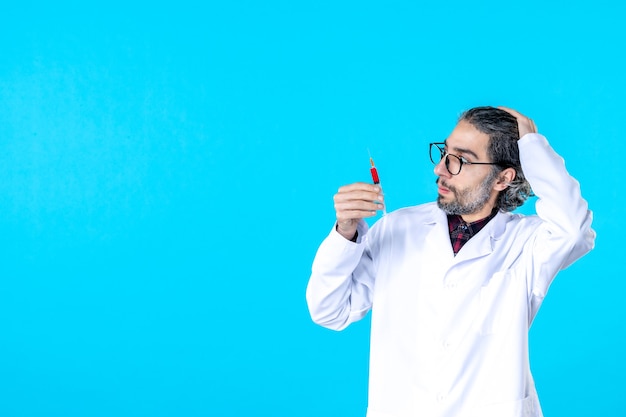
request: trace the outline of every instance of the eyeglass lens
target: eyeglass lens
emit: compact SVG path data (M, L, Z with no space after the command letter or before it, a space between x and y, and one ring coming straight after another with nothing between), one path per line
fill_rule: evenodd
M445 155L445 165L448 171L452 175L458 175L461 169L462 163L460 159L454 155L446 154L444 150L433 143L430 147L430 159L434 164L438 164Z

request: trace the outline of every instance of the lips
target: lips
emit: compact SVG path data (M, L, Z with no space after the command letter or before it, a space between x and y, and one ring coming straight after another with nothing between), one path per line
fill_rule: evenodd
M439 193L443 194L447 194L451 192L451 189L445 186L445 182L444 184L443 181L437 181L438 189Z

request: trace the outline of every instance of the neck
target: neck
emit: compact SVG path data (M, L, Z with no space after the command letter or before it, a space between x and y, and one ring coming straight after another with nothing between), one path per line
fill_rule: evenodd
M479 220L489 217L493 211L495 207L493 206L487 206L481 210L474 213L469 214L465 215L461 215L461 218L467 223L472 223Z

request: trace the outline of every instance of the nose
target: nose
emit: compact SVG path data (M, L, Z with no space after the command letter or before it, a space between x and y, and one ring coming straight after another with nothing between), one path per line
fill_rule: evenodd
M434 168L434 172L437 176L442 177L447 177L447 178L451 177L451 175L445 165L445 160L446 158L444 157L436 164Z

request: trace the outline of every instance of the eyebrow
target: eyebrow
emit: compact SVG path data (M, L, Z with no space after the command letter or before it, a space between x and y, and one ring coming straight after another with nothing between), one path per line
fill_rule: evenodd
M455 147L451 149L456 153L467 154L468 154L472 156L476 159L479 159L478 155L473 151L469 149ZM446 147L448 146L447 142L444 142Z

